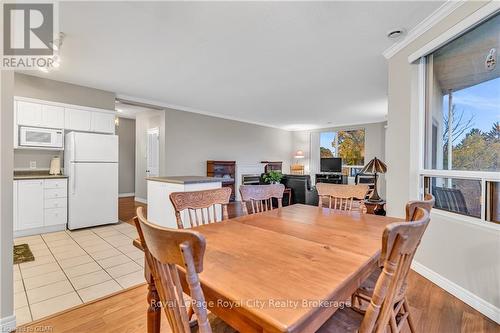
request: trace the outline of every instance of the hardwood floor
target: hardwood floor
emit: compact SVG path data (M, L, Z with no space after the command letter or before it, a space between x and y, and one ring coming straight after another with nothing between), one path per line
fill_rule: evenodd
M56 333L85 332L92 332L113 333L117 332L138 333L146 332L146 299L147 289L146 285L142 285L95 302L81 306L30 324L19 329L19 332L38 331L44 327L51 327L50 331ZM461 301L413 271L411 271L409 277L409 290L408 299L417 328L418 332L427 333L440 332L444 333L461 332L487 333L500 332L500 326L495 323ZM134 203L133 199L121 198L120 203L120 219L128 222L134 215L135 207L142 204ZM170 332L166 319L162 314L162 333ZM234 204L230 212L231 216L239 215L240 207ZM405 331L409 332L407 326Z
M51 332L56 333L85 332L116 333L114 332L142 333L146 332L146 311L147 307L146 300L147 288L144 284L134 288L95 302L87 304L30 324L17 331L22 332L32 332L39 331L41 327L51 327ZM460 332L489 333L500 332L500 326L416 273L412 271L409 276L410 285L408 298L417 328L417 332L428 333L447 333ZM162 333L170 332L166 319L162 313ZM407 326L405 332L409 332Z
M121 221L133 224L132 218L136 215L136 210L138 206L147 207L147 205L136 201L134 201L134 197L124 197L119 199L119 218ZM228 206L228 214L230 218L231 218L243 215L242 207L240 202L231 202Z
M119 220L125 222L129 223L133 225L133 223L132 218L136 216L136 209L141 206L143 207L147 207L147 205L136 201L134 201L134 197L121 197L123 198L119 198Z

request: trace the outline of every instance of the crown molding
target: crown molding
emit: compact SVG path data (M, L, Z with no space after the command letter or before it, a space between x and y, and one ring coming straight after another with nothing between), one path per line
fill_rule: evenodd
M466 2L465 0L448 0L438 8L422 21L409 31L405 38L400 41L395 43L384 51L382 54L386 59L390 59L392 57L412 42L418 38L441 21Z
M152 108L159 109L163 108L176 110L199 114L223 119L241 122L260 126L278 129L286 131L291 131L281 127L259 122L252 121L244 118L230 116L218 113L210 112L197 109L189 107L171 104L166 103L158 101L135 97L122 94L116 94L116 98L123 101L127 101L132 102L139 103L143 106L151 106Z
M413 53L408 56L408 62L413 63L418 59L431 53L475 26L486 20L500 11L500 1L492 0L466 17L446 31Z

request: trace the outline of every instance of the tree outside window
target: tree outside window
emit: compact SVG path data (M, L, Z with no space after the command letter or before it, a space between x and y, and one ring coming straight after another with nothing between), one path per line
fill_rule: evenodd
M360 166L364 165L365 145L365 129L358 129L354 130L342 130L334 132L324 132L320 134L320 158L337 157L342 158L343 165L352 166Z

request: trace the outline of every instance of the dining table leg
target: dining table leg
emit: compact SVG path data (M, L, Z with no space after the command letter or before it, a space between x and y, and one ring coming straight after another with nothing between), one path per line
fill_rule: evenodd
M161 324L161 302L155 285L153 276L150 271L146 262L145 267L145 277L148 284L148 289L147 300L148 304L147 315L147 333L159 333Z

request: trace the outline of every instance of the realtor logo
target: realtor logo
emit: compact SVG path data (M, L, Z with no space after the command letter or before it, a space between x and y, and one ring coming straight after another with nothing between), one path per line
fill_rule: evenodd
M27 3L29 2L3 3L1 7L2 13L0 17L3 19L3 31L1 44L3 49L1 55L1 69L18 69L23 70L36 69L41 70L46 72L58 65L55 60L58 59L58 48L61 42L61 37L55 38L57 34L56 30L57 26L55 21L57 10L57 3L49 1L45 2Z
M20 3L18 4L4 4L3 12L4 30L3 43L4 55L8 56L23 55L52 55L53 51L51 44L54 34L53 13L53 4L47 3Z

